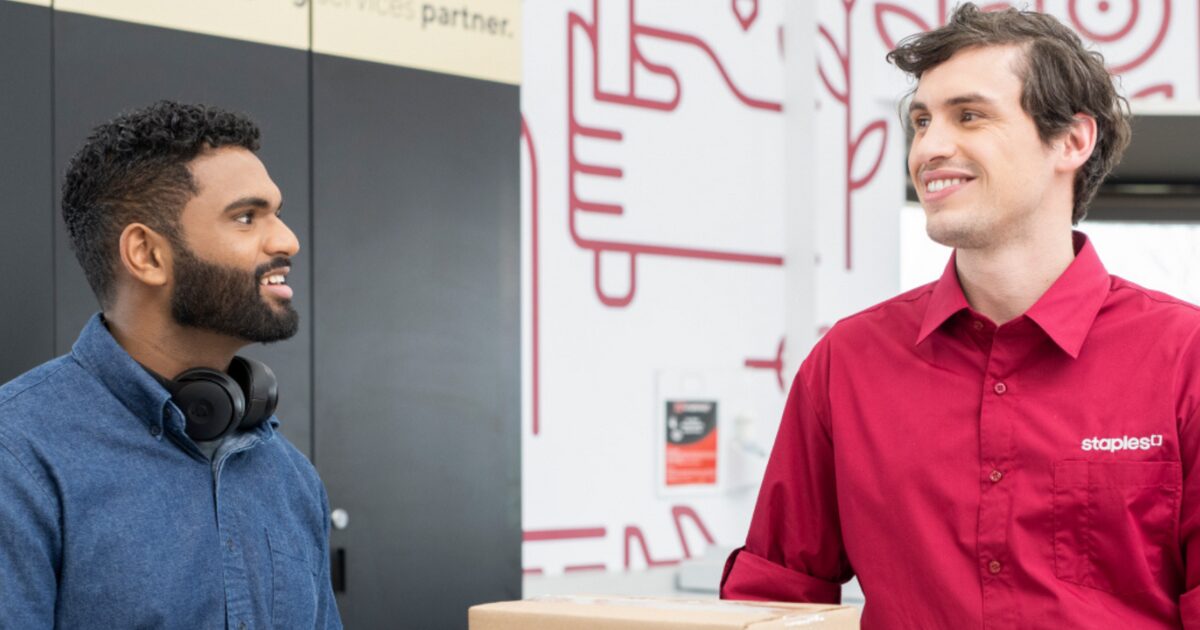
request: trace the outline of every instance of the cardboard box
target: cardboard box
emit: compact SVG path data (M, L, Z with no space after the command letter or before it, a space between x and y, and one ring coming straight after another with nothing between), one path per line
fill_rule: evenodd
M547 596L527 600L493 603L471 607L469 611L469 630L723 630L736 629L759 630L793 629L812 630L858 630L860 611L856 607L834 605L725 601L714 599L682 599L612 596Z

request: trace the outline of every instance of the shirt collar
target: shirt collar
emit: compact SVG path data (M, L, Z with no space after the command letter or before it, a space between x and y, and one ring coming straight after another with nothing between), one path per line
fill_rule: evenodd
M146 423L152 430L157 426L159 435L164 427L164 417L172 415L169 392L159 383L120 346L105 325L102 314L96 313L85 325L72 349L72 356L87 370L100 380L109 391L134 415Z
M129 355L114 338L104 322L102 314L96 313L86 324L72 348L72 356L87 370L100 380L127 409L146 424L156 435L161 436L164 429L170 429L183 436L185 423L182 414L172 402L170 393L144 368ZM267 422L263 423L253 432L264 438L269 437L279 423L273 414Z
M1043 330L1052 341L1073 358L1077 358L1092 324L1106 298L1110 284L1110 278L1089 239L1082 232L1073 232L1076 255L1068 267L1051 286L1025 314ZM916 342L921 343L952 316L969 307L958 278L956 268L956 257L953 253L943 273L934 288Z

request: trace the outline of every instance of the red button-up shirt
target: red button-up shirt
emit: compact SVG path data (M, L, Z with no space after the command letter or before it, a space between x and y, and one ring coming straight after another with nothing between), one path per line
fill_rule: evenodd
M730 556L722 582L722 598L838 602L841 584L856 574L866 596L863 628L1100 628L1105 629L1200 628L1200 471L1195 470L1200 448L1200 309L1108 274L1084 235L1076 234L1076 259L1027 313L999 327L967 305L951 259L941 279L841 321L818 342L793 383L745 546Z

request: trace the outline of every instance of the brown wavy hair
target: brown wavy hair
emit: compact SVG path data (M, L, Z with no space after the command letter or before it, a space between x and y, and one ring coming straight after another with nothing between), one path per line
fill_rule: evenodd
M1053 17L1042 13L1009 9L993 12L982 12L974 3L964 3L955 9L948 24L937 29L905 38L887 56L888 61L916 79L964 49L1002 45L1019 45L1025 52L1024 62L1016 71L1023 84L1021 105L1034 121L1042 142L1048 144L1070 128L1076 114L1083 113L1093 117L1097 124L1096 146L1091 156L1075 174L1072 219L1077 224L1086 214L1088 205L1104 179L1119 162L1131 138L1129 101L1119 94L1099 52L1085 48L1079 36Z

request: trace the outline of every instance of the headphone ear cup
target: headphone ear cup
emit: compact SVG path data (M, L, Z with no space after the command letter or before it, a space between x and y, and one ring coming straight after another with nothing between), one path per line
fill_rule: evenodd
M174 379L173 400L183 413L186 422L185 431L194 441L209 441L222 437L238 426L245 413L246 404L244 395L237 383L224 373L206 368L196 368L185 372Z
M246 410L240 425L241 430L252 429L260 425L275 412L278 402L278 389L276 377L271 369L265 364L255 360L235 356L228 369L229 375L239 384L246 401Z

